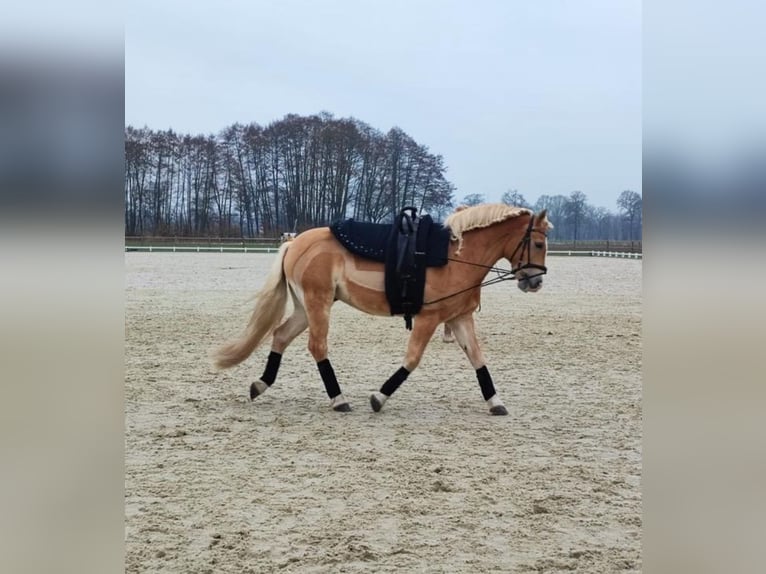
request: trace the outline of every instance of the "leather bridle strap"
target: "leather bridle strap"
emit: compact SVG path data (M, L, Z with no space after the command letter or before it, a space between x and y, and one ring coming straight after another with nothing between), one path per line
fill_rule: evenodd
M531 235L534 230L548 237L543 231L533 229L535 216L531 214L528 226L524 236L514 251L509 259L512 261L517 252L521 249L519 261L519 266L512 270L511 273L515 274L520 271L526 269L536 269L542 272L532 275L526 275L526 278L547 274L547 267L542 265L535 264L530 261L531 257ZM527 262L523 263L525 252L527 257Z

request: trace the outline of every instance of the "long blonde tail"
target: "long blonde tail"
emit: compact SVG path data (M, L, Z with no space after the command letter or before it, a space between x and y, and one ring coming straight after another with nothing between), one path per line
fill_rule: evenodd
M278 324L284 315L287 299L287 283L283 268L283 260L290 243L286 242L281 247L264 285L255 296L255 307L245 332L238 338L227 342L213 352L212 356L215 366L219 369L229 368L242 362L259 346L265 337L269 335Z

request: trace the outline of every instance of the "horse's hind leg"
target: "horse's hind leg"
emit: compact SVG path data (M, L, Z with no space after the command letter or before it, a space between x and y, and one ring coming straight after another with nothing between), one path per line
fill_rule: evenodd
M460 316L449 322L458 343L464 351L476 372L477 377L483 397L487 404L492 415L507 415L508 411L496 393L492 379L486 366L485 360L476 336L473 312Z
M419 315L415 319L413 330L409 338L407 350L402 367L398 370L384 383L379 391L372 394L370 398L371 407L375 412L379 412L385 403L418 365L427 346L439 323L433 318Z
M319 292L306 292L305 297L305 307L308 318L309 332L309 340L308 344L309 350L316 363L333 409L340 412L347 412L352 410L350 405L343 396L333 368L328 357L328 350L327 339L329 328L329 317L334 295L332 292L327 293Z
M293 295L294 310L291 316L286 320L274 331L271 349L263 375L259 380L251 384L250 391L251 401L272 386L276 378L281 361L282 355L292 341L307 328L308 324L307 316L304 308L300 301Z

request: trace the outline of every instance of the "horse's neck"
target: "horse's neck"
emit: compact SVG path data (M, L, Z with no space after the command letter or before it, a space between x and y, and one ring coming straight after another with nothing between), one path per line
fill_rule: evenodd
M495 265L504 255L505 246L511 234L512 230L507 221L484 228L465 233L463 245L459 257L464 260L490 267ZM484 277L490 270L477 267L477 273Z

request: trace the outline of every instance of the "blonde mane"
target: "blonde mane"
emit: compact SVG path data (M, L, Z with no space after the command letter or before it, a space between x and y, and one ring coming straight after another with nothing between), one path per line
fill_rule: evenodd
M483 204L466 208L455 212L448 216L443 225L451 230L451 239L459 242L457 252L461 250L463 242L463 233L475 229L483 228L499 222L526 214L534 213L529 209L503 204Z

